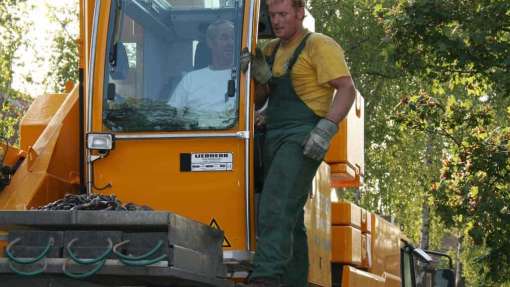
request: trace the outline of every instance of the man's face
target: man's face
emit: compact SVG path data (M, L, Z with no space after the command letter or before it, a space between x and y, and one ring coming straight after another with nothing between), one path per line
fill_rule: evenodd
M233 53L234 31L234 27L229 24L222 24L217 27L217 31L216 35L209 40L209 45L211 49L213 57L216 57L220 62L225 63L232 63L233 59Z
M304 8L295 8L292 4L292 0L284 0L282 1L273 1L269 2L268 9L271 20L273 30L276 36L284 41L289 40L296 34L302 26L302 20L304 17Z

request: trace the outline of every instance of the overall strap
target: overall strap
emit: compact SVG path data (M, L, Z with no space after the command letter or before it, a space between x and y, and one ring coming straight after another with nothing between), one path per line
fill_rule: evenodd
M276 54L280 45L281 40L278 39L278 40L275 45L275 47L274 47L270 57L267 60L268 65L271 67L271 71L273 67L273 65L275 61Z
M290 59L289 59L287 72L288 72L292 71L292 69L297 60L301 53L304 49L306 45L306 43L309 37L312 33L308 33L303 39L300 44L295 50L294 53Z
M294 53L290 59L289 59L287 71L291 71L293 66L304 48L306 44L307 40L312 33L307 33L301 42L299 46L295 49ZM269 57L267 61L269 66L272 68L275 61L277 51L278 51L281 41L279 39L275 46L270 57Z

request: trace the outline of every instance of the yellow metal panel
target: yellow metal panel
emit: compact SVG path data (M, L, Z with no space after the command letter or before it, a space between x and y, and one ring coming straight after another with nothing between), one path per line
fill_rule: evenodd
M331 209L332 207L332 225L341 225L352 226L359 229L361 226L361 208L351 203L346 201L341 202L333 203Z
M256 220L255 215L254 184L254 168L251 168L249 177L250 185L250 214L251 236L251 243L250 250L255 251L256 241L255 222ZM250 123L255 123L255 85L253 81L251 83L249 95L245 95L243 101L243 105L245 100L248 100L250 104ZM258 28L259 10L255 9L252 21L253 29L251 50L254 51L256 47L258 38ZM248 42L248 30L250 17L245 17L243 24L243 43ZM246 90L246 73L241 73L241 91ZM249 15L250 5L245 5L244 15ZM249 162L254 164L254 152L250 152ZM254 129L250 127L250 138L254 139ZM254 151L254 141L250 140L250 151ZM260 0L255 0L254 7L260 7Z
M36 97L25 114L20 124L20 149L27 151L29 146L33 145L39 137L66 97L64 94L47 94Z
M330 144L330 147L325 157L325 161L329 164L339 163L346 162L348 156L347 153L347 140L349 136L347 128L347 122L353 117L352 108L348 114L345 119L340 122L338 126L338 132L333 138Z
M22 210L42 205L60 198L66 193L77 191L77 185L79 165L78 140L78 88L75 88L64 101L39 137L27 152L27 158L14 175L10 183L0 195L0 210ZM48 105L37 103L39 107Z
M238 139L203 139L175 140L117 141L115 147L106 158L99 160L95 163L95 186L100 187L111 183L112 187L100 192L117 195L123 202L133 202L139 204L144 204L158 210L168 210L204 223L209 224L214 219L223 230L232 248L236 250L245 249L245 245L244 170L244 142ZM211 153L210 152L233 153L233 171L211 172L189 172L181 171L180 160L180 155L186 153Z
M17 148L0 143L0 158L3 158L3 164L9 166L11 166L15 164L18 158L20 152Z
M330 149L326 155L325 160L328 164L332 165L332 187L356 187L360 186L362 177L364 173L364 98L358 93L357 93L355 102L352 107L347 116L339 125L339 130L337 134L331 142Z
M314 179L312 193L305 207L305 224L307 228L307 232L309 249L309 258L310 262L309 273L309 282L316 286L331 287L331 235L330 220L331 216L330 203L330 196L331 190L329 186L329 176L330 172L327 164L323 163L320 167Z
M401 281L400 277L394 275L389 273L385 273L384 275L385 281L384 287L401 287Z
M332 226L332 262L336 263L340 263L358 266L361 265L361 230L348 226Z
M112 1L101 1L96 38L95 55L95 63L93 63L93 67L89 67L90 69L94 69L93 77L93 87L86 87L93 89L92 106L93 104L92 113L93 111L92 122L92 131L97 132L103 131L102 121L103 122L102 112L103 108L104 82L106 59L107 58L106 53L108 29L110 14L110 8ZM86 114L87 116L91 107L86 106L87 111ZM89 1L88 4L91 5L94 1Z
M371 272L382 276L385 272L400 278L400 230L394 225L385 220L378 215L372 214L372 253L373 257L372 266L369 270Z
M343 269L342 276L342 287L385 287L385 279L381 277L355 268L351 266L346 265Z
M361 229L362 233L371 233L371 213L364 209L361 209Z
M368 269L371 268L372 264L372 260L371 239L371 235L369 234L362 234L361 241L361 252L362 257L361 261L361 265L360 267L364 269Z

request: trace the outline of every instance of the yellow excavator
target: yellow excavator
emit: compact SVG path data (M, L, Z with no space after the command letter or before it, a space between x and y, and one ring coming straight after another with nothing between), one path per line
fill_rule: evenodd
M249 73L240 69L241 55L254 50L258 41L273 36L264 0L80 0L80 81L64 94L48 94L36 98L20 124L20 148L2 147L8 183L0 193L0 277L2 286L230 286L248 276L252 254L256 248L258 194L260 190L260 152L255 129L254 86ZM364 99L359 93L349 115L340 123L339 131L314 179L305 215L310 251L309 286L387 286L453 286L454 277L451 260L447 255L415 248L397 226L355 204L335 198L335 188L360 187L364 174ZM223 76L207 83L218 88L210 89L211 96L222 101L224 109L212 104L206 109L193 109L194 101L183 110L170 104L184 81L189 81L188 89L204 89L185 76L210 65L211 51L207 45L208 26L219 21L232 23L231 65ZM82 200L88 196L95 199L85 205L107 205L111 210L88 210L60 206L59 210L40 208ZM112 205L112 198L145 206L131 210ZM313 27L313 17L307 16L308 25Z

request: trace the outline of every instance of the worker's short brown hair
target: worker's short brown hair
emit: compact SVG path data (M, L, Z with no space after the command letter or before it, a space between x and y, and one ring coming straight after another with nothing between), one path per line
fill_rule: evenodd
M304 2L307 0L289 0L292 2L292 6L296 8L300 8L305 7L306 3ZM274 2L280 3L287 0L266 0L266 5L269 5L273 3Z

